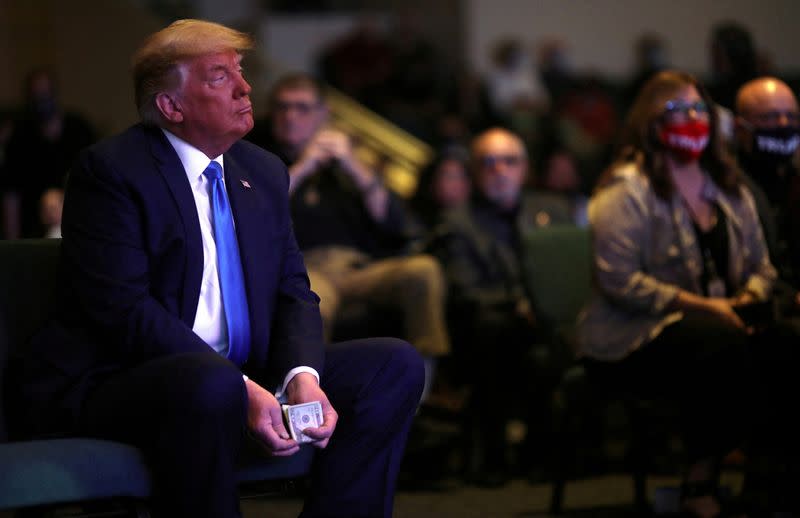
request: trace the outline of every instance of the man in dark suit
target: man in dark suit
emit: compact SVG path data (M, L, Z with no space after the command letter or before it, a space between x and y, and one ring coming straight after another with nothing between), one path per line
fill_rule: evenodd
M477 428L477 465L472 467L470 477L476 484L490 487L504 484L508 479L506 424L515 422L517 417L534 419L524 413L547 409L548 382L543 379L541 368L534 371L531 359L543 356L545 351L533 349L545 336L546 323L536 318L534 305L523 277L523 262L536 259L526 256L524 246L525 236L539 228L554 224L572 224L571 210L565 199L550 193L522 191L528 172L528 160L524 144L518 136L503 128L492 128L473 138L471 150L475 191L470 204L446 214L428 248L443 264L448 283L448 313L454 343L460 346L454 352L467 378L474 386L472 404ZM533 446L533 428L528 426L528 443ZM537 415L534 423L540 428L542 419Z
M128 442L142 448L153 469L154 507L159 517L239 517L235 469L237 455L248 435L262 445L268 456L289 456L301 448L283 426L279 400L292 404L321 401L323 425L304 432L317 448L311 491L302 516L391 516L394 485L408 430L419 399L423 378L422 360L408 344L391 338L342 343L323 350L321 318L291 227L288 204L288 177L285 166L272 154L239 139L253 127L250 87L242 76L241 52L253 47L249 36L213 23L184 19L149 37L133 58L136 100L143 123L84 151L70 174L64 207L60 307L55 322L37 336L23 358L16 358L11 383L19 406L12 409L18 435L78 433Z

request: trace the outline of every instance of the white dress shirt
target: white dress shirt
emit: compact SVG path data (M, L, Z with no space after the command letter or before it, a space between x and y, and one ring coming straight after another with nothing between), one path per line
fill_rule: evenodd
M227 356L229 346L228 342L227 325L223 307L219 277L210 195L210 182L203 173L210 163L209 158L200 150L166 130L162 130L176 152L188 177L197 209L202 239L203 255L203 271L200 293L193 330L197 335L219 354ZM276 398L281 398L289 381L299 372L309 372L319 380L319 375L315 369L305 366L292 368L286 376L283 384L275 393ZM221 165L223 185L225 180L223 155L212 159Z

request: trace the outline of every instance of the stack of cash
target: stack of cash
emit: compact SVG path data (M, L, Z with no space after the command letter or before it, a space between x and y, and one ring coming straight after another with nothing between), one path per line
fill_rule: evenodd
M313 442L315 440L301 432L305 429L309 427L315 428L321 426L323 422L321 404L317 401L294 405L282 405L286 428L289 432L292 438L301 444Z

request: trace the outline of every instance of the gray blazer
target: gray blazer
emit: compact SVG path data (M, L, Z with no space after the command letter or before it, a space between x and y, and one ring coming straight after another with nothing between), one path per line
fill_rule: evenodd
M578 326L578 355L612 362L622 358L656 337L665 326L682 319L682 313L667 310L680 289L702 295L700 280L703 264L690 216L678 194L666 201L657 196L648 179L634 164L622 166L615 172L613 182L595 195L590 202L589 213L593 247L593 295L579 317ZM750 291L761 301L769 297L777 272L770 262L752 194L742 185L741 197L735 198L725 194L708 176L703 192L704 198L717 204L726 216L729 239L729 282L741 291Z

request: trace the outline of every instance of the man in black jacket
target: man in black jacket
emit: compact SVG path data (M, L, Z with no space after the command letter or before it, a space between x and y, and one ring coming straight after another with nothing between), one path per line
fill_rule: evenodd
M524 237L538 228L554 224L572 224L571 211L566 200L554 194L522 191L528 172L528 158L523 142L518 136L503 128L492 128L473 139L471 154L475 194L469 205L446 215L429 247L443 264L448 280L448 315L459 361L468 383L473 385L473 405L480 462L474 467L475 483L496 487L508 479L506 426L515 417L537 422L536 427L544 426L539 416L529 415L529 409L538 412L548 407L542 399L550 383L534 372L535 344L546 338L546 323L538 320L529 288L524 281L522 264L531 259L524 252ZM528 440L532 444L535 430L528 426Z
M797 288L800 278L800 241L797 237L800 230L800 177L793 161L800 141L800 114L797 101L791 89L784 82L772 77L762 77L746 83L738 92L736 104L735 135L740 164L749 178L748 186L753 190L772 259L783 278Z
M312 288L321 298L320 307L328 338L342 309L357 304L391 308L401 313L404 335L426 358L426 388L430 387L434 358L447 354L450 348L443 315L444 281L438 263L428 255L405 255L407 221L402 201L383 185L379 175L356 157L349 136L328 125L328 110L320 85L306 74L284 76L273 88L269 98L269 118L251 137L252 141L279 155L288 166L290 182L289 189L294 230L308 269Z

